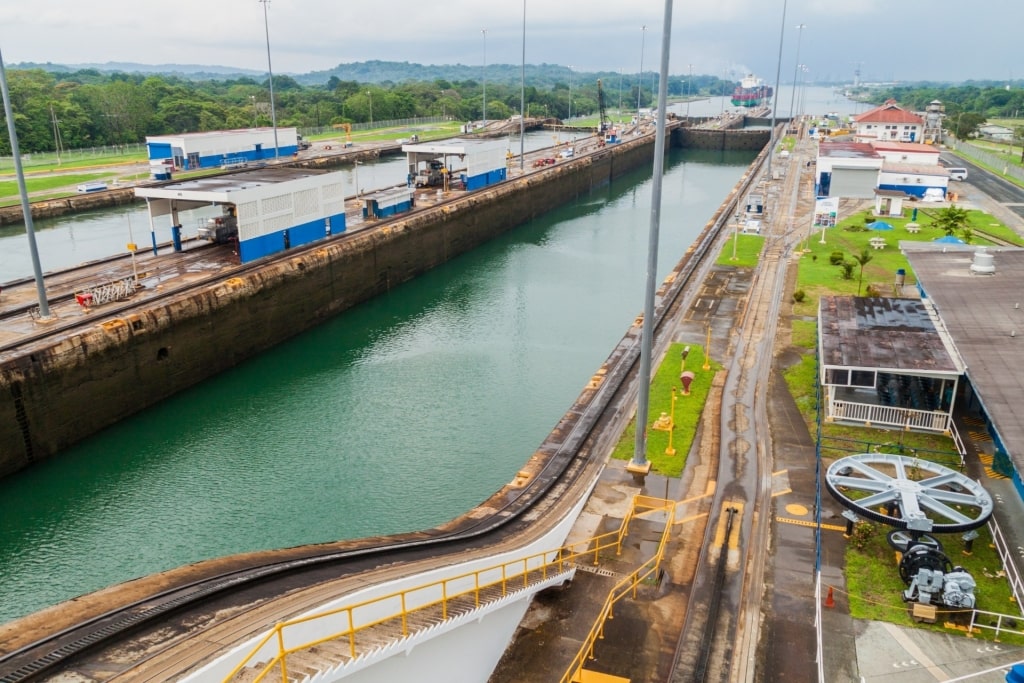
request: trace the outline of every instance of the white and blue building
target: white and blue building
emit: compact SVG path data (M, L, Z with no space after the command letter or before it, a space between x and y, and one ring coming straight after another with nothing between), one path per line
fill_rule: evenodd
M465 190L470 191L480 189L507 179L507 157L509 146L507 140L468 140L456 138L432 143L403 144L402 150L407 156L410 184L425 174L429 174L431 162L440 161L449 178L460 177Z
M240 261L244 263L346 231L345 203L343 173L281 167L266 167L233 174L194 179L155 186L135 188L136 196L146 199L155 249L155 221L170 216L172 236L176 249L181 250L181 212L207 207L221 206L225 215L237 220L237 238Z
M147 136L146 141L150 165L155 169L168 166L175 170L193 170L201 168L238 167L295 154L298 150L298 133L296 128L276 128L276 137L278 148L276 154L274 127L264 127L233 130L204 132L162 136Z

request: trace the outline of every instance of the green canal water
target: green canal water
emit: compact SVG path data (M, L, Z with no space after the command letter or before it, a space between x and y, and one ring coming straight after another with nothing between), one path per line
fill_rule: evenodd
M248 551L415 530L434 526L467 511L510 481L557 422L642 309L650 212L650 168L600 189L219 376L135 416L56 457L0 483L0 623L110 584L208 558ZM679 259L753 158L748 153L708 153L673 150L666 168L661 226L659 278Z

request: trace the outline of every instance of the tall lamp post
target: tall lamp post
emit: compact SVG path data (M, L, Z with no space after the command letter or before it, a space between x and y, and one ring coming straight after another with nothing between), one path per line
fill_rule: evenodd
M687 93L686 114L687 119L689 118L690 96L691 92L691 88L693 69L693 65L689 63L688 68Z
M798 38L796 56L796 63L794 68L793 89L791 95L790 111L789 114L791 121L794 115L794 100L798 86L797 83L798 73L801 66L799 62L801 40L802 36L802 30L807 26L802 23L795 27L798 31Z
M642 29L641 58L640 63L640 71L638 80L637 109L637 123L639 126L640 119L641 97L643 78L643 65L645 46L645 38L647 26L643 24Z
M526 0L523 0L522 50L521 73L521 97L520 120L520 170L524 171L524 163L525 155L524 150L525 128L525 64L526 42Z
M42 271L36 242L31 210L21 162L14 117L12 110L3 61L0 54L0 92L2 96L5 116L9 135L9 140L19 191L21 205L28 239L31 258L39 303L39 320L48 322L52 320L45 288L45 283Z
M651 465L646 456L646 435L651 381L655 286L657 276L658 248L665 152L667 87L671 39L672 0L665 0L658 92L651 203L651 212L641 341L640 366L638 378L639 392L637 401L636 428L633 456L625 469L639 480L650 471Z
M568 100L568 115L567 119L571 121L572 109L572 75L573 65L568 65L569 73L569 77Z
M273 79L269 38L269 30L267 10L267 5L270 0L258 0L263 4L264 10L265 28L267 51L270 101L275 153L275 158L279 158L279 150L277 129L276 122L276 111L273 84Z
M486 40L487 28L482 29L483 39L483 73L482 114L484 129L487 125L486 106L486 69L487 65L486 56Z
M372 92L367 90L367 94L369 101L369 123L372 127L373 122L372 99Z
M770 129L769 150L767 162L767 167L768 177L772 178L772 164L774 156L774 149L776 142L776 118L781 70L781 66L785 24L786 18L787 0L783 0L782 22L781 23L776 76L775 87L773 92L770 123Z

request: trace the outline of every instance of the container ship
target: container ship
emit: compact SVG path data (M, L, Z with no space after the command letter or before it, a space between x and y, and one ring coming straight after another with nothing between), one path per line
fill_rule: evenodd
M771 87L764 85L763 80L755 77L749 74L747 77L743 78L739 86L735 88L731 99L732 105L749 108L759 106L773 96L773 90Z

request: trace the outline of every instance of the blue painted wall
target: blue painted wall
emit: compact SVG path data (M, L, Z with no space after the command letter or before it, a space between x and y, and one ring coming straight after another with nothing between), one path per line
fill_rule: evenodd
M923 197L926 190L932 188L929 186L921 184L907 185L885 184L879 185L879 189L886 190L894 190L901 191L907 194L919 197ZM945 188L939 187L935 187L934 189L939 189L945 192Z

